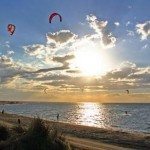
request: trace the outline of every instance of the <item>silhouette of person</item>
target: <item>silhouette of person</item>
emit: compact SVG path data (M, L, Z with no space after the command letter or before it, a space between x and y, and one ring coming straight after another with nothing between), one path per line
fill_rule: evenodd
M2 114L4 114L4 108L2 111Z
M18 118L18 124L22 123L21 122L20 118L19 120Z
M57 113L57 122L59 119L59 113Z

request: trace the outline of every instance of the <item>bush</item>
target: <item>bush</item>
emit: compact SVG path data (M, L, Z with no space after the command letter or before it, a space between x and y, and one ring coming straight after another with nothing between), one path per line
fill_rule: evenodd
M12 128L13 131L18 134L22 134L26 132L26 131L23 127L19 125L20 126L16 126Z
M22 149L25 150L69 150L69 146L59 139L57 137L57 131L52 128L50 129L44 122L44 121L39 118L37 118L36 120L35 118L29 129L26 135L22 138L21 143Z
M10 150L9 148L11 148L11 150L66 150L70 150L70 149L69 145L65 142L61 140L62 139L58 137L58 131L53 128L50 129L44 122L44 121L39 118L35 119L34 120L29 128L25 133L25 134L18 134L18 136L12 139L10 139L4 143L0 144L0 150L2 147L2 150ZM19 127L15 127L14 130L20 133L23 130ZM21 135L21 137L19 136Z
M9 132L8 128L1 125L0 126L0 141L4 141L8 139L10 135Z
M47 138L49 134L49 127L45 124L43 120L39 118L35 118L37 119L34 119L30 127L29 126L28 134L30 134L30 136L39 137L43 138Z

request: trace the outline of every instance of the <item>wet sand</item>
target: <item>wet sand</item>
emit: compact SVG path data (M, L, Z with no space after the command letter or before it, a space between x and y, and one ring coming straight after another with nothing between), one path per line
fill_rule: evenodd
M115 129L105 129L101 128L78 125L60 122L50 121L45 120L46 123L56 128L60 131L69 143L75 147L83 149L89 149L96 150L102 149L107 150L107 149L112 150L123 150L127 148L128 149L133 149L150 150L150 134L138 133L131 133ZM4 124L8 126L9 127L16 126L17 124L18 117L21 121L22 126L28 127L33 119L33 118L12 114L0 114L0 124Z

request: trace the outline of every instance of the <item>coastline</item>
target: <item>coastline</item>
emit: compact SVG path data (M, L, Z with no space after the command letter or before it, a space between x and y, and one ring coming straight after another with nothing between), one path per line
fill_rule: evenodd
M0 105L13 104L22 104L22 102L16 101L0 101Z
M72 124L61 122L51 121L45 120L46 124L52 125L54 127L64 135L64 137L74 137L84 139L93 140L98 142L102 142L108 144L110 144L123 147L130 148L146 150L150 149L150 134L138 133L135 132L135 133L126 132L121 130L115 129L109 129L94 127L80 125ZM0 124L4 124L8 126L9 127L18 125L17 124L17 119L19 118L21 121L21 125L25 127L28 127L34 118L28 117L23 116L14 114L8 114L4 113L6 114L0 114Z

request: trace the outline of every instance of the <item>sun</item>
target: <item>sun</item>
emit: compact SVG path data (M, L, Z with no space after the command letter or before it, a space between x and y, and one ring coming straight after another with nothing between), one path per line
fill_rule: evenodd
M105 73L108 69L110 65L109 66L109 62L107 58L102 52L102 51L98 50L100 49L94 45L90 43L88 43L88 45L87 43L85 47L85 45L80 48L80 49L75 52L75 58L74 62L76 67L81 71L83 75L90 76L101 75Z

